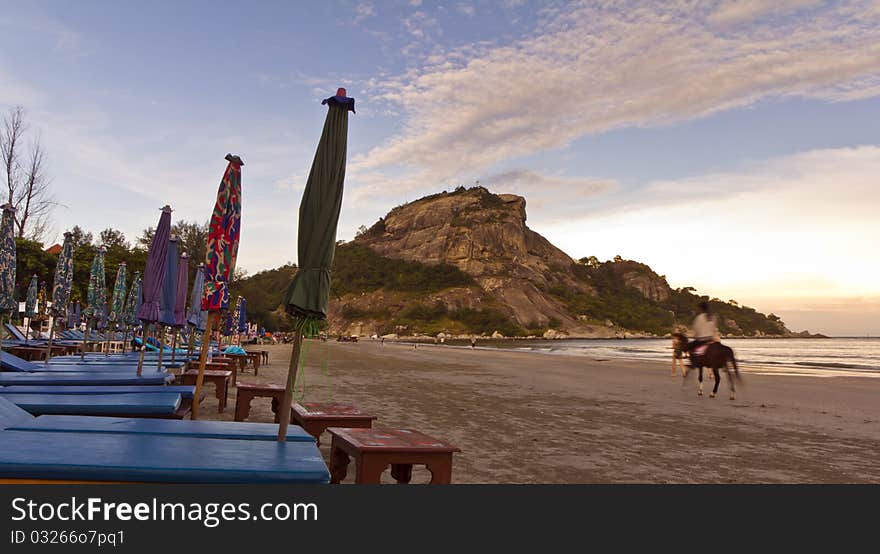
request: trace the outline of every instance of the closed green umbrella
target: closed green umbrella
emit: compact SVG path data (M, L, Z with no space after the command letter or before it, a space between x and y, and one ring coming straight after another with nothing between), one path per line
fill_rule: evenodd
M103 317L106 309L107 299L105 268L104 258L106 250L102 245L97 251L91 266L88 286L87 291L87 306L83 313L86 319L86 330L83 339L83 349L80 357L84 359L85 350L87 343L89 334L90 324Z
M108 322L109 322L107 334L109 343L111 333L117 331L124 317L124 313L126 296L126 264L123 260L118 267L108 314ZM109 354L109 348L105 348L105 354Z
M354 99L347 97L345 89L340 88L335 96L326 99L321 103L329 106L322 133L304 191L299 210L298 241L298 270L291 283L285 299L286 310L296 319L294 341L285 393L279 410L280 418L278 441L285 440L304 333L313 334L321 321L326 319L330 285L330 270L335 253L336 233L342 199L346 164L348 111L354 112Z
M38 305L37 307L39 288L39 281L37 275L33 275L30 281L26 295L24 317L24 322L26 342L27 344L30 334L30 325L31 321L37 314Z
M122 316L122 321L126 330L124 338L123 353L125 350L125 342L127 342L128 328L132 326L132 335L133 337L137 327L140 323L137 313L140 307L142 300L142 281L140 272L138 270L134 276L131 287L128 294Z
M45 358L45 363L48 364L51 354L55 323L57 319L64 321L68 318L68 311L73 273L73 234L65 231L63 245L56 264L56 269L53 282L51 316L50 333L48 345L48 351Z
M16 250L14 224L15 210L9 203L3 206L2 220L0 218L0 329L3 325L5 317L12 314L19 306L15 298L16 264ZM0 351L2 351L2 341L0 341Z

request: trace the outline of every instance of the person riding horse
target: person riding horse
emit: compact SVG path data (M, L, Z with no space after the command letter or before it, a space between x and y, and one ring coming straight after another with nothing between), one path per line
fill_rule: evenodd
M703 367L711 368L715 383L710 397L714 398L718 390L720 379L719 369L724 368L728 374L731 400L735 400L735 387L734 380L739 378L738 367L732 349L720 343L720 339L715 317L709 312L709 306L707 302L700 302L699 307L700 312L693 322L695 339L690 341L682 334L674 338L675 343L688 352L690 360L689 368L699 369L699 386L698 395L703 396Z

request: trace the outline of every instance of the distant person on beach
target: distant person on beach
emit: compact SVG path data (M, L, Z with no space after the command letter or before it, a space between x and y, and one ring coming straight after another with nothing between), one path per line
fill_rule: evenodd
M475 348L477 342L475 337L472 337L471 340L471 347L472 349Z

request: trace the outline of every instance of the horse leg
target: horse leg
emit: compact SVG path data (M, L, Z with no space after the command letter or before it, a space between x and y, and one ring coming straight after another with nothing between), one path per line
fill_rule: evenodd
M725 362L725 368L727 372L729 384L730 394L730 400L735 400L735 392L736 394L735 385L735 374L730 370L729 366Z
M720 383L720 379L719 368L713 366L712 371L715 382L714 385L713 390L710 395L710 398L714 398L717 393Z
M703 367L701 366L697 369L699 370L698 377L699 385L698 396L702 396L703 394Z

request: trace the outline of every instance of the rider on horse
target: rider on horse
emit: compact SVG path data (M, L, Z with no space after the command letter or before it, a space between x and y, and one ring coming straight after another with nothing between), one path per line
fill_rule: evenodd
M703 301L697 304L700 312L693 321L694 340L688 346L688 350L691 358L702 355L705 349L705 346L713 342L718 342L719 333L715 317L710 311L708 302ZM690 366L693 367L693 361Z

